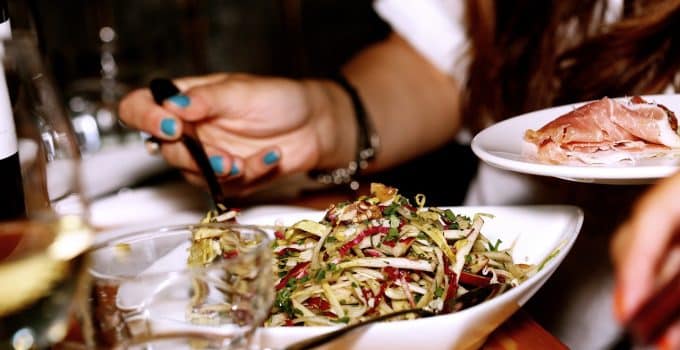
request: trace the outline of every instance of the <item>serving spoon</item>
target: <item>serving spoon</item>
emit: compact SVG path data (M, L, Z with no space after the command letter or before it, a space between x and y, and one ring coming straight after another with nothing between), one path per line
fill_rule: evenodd
M287 345L279 350L305 350L314 348L328 343L354 330L371 324L388 320L400 316L408 314L414 314L422 318L460 311L478 304L483 301L490 299L502 293L509 288L507 284L491 283L491 284L473 289L453 300L453 304L449 312L437 313L424 308L419 308L407 309L386 314L337 329L333 331Z
M208 157L199 139L193 124L185 122L183 125L183 132L181 140L198 166L200 171L208 186L211 197L215 208L219 214L228 212L229 208L225 204L225 197L216 175L211 165ZM150 82L149 86L154 100L160 107L166 99L181 92L171 80L164 78L155 78ZM149 141L157 143L163 142L160 139L153 137Z

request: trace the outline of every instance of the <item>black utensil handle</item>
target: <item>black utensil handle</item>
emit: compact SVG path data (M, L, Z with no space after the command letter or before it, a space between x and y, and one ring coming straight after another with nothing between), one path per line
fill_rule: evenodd
M178 88L170 79L164 78L155 78L150 81L149 86L154 100L157 105L162 106L164 101L169 98L180 93L181 92ZM149 139L152 141L160 144L162 140L152 135Z
M183 134L182 139L183 143L193 157L199 168L206 178L206 181L210 192L216 205L223 202L222 191L221 187L208 158L204 151L202 146L198 140L186 134Z
M207 183L212 197L216 205L223 202L223 193L217 177L213 170L208 157L198 137L195 133L191 124L184 123L184 132L181 139L199 168ZM158 105L162 105L164 100L181 92L171 80L164 78L154 78L149 85L154 100ZM156 138L153 139L157 142L161 141Z
M158 105L162 105L165 100L170 97L176 95L180 93L180 91L177 87L171 80L164 78L155 78L149 83L149 87L152 93L154 100Z

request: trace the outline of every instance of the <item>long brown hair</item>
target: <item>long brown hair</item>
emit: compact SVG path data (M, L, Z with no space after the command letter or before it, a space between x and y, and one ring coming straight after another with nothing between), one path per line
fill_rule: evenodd
M604 25L608 1L600 0L539 1L533 0L467 0L468 26L471 38L472 60L466 92L465 117L469 126L476 131L496 121L529 111L556 105L611 96L660 93L670 84L678 87L678 70L680 66L680 0L624 0L623 18L609 25Z

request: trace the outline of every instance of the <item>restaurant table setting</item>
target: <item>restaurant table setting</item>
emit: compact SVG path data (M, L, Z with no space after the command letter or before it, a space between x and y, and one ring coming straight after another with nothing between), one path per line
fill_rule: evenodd
M582 215L577 208L566 206L546 206L542 207L452 207L453 212L471 214L481 212L493 213L494 217L485 226L484 233L514 245L513 256L525 262L538 263L559 246L559 251L547 264L542 272L502 295L470 309L459 313L422 319L375 324L342 337L329 344L326 348L368 348L388 345L395 348L410 348L424 342L435 348L477 348L484 344L486 337L524 304L540 287L559 264L576 238L582 221ZM111 220L108 230L100 224L101 230L96 242L124 243L131 232L154 232L159 230L158 221L168 217L168 229L172 229L174 223L185 220L196 225L208 207L209 202L204 195L184 196L190 192L188 185L178 182L173 182L158 187L132 189L92 202L92 216L103 223L109 218L121 217L120 213L145 211L147 216L133 225L119 225ZM238 224L268 227L275 223L287 225L302 219L318 220L322 217L325 204L310 208L310 201L337 201L343 197L349 199L352 194L332 192L304 196L286 203L298 205L257 205L244 209L238 216ZM258 329L254 334L254 342L265 348L282 348L296 341L301 341L329 331L334 327L276 327ZM142 264L147 270L142 275L153 272L159 268L185 268L188 240L175 237L174 248L156 249L143 257L155 262L150 267ZM184 307L177 305L175 310L164 310L173 315L175 324L184 324L191 329L192 325L184 320ZM524 315L524 323L536 327L533 332L559 344L557 340L553 338ZM124 256L134 256L134 245L139 239L131 239L133 249L125 248ZM194 201L194 209L182 208L181 204ZM528 227L523 226L524 221L534 223ZM511 342L512 335L501 336ZM152 307L151 314L160 310ZM220 332L211 328L210 333ZM154 287L163 283L151 283ZM166 243L173 241L168 237Z
M557 252L547 264L543 275L534 276L506 293L472 308L455 314L397 322L379 323L345 336L325 346L329 348L367 348L387 346L394 348L410 348L424 344L437 348L493 348L514 337L503 333L514 324L532 324L531 320L521 312L507 324L497 328L525 303L541 286L569 251L578 234L584 216L577 208L566 206L531 206L527 207L452 207L453 212L471 215L478 212L489 212L495 216L485 227L485 233L513 244L513 257L536 264L553 252ZM341 196L320 194L309 195L284 201L299 206L252 206L243 211L238 218L240 224L269 225L276 223L290 225L301 219L320 220L325 213L301 209L300 205L320 209L327 208L329 204L354 199L347 195ZM275 327L271 328L261 328L253 332L253 341L261 347L274 349L282 348L329 331L328 327ZM622 184L635 184L650 178L667 176L667 173L656 173L640 177L639 173L649 168L648 161L631 165L643 170L630 172L631 164L618 164L616 169L623 170L615 177L591 179L587 181ZM508 168L503 164L495 164L494 159L485 153L485 134L494 131L494 126L477 135L472 146L482 159L493 165ZM531 127L538 128L543 124L576 107L566 106L561 108L536 113L548 113L540 122L536 121L517 127L523 131ZM564 169L558 165L542 165L525 157L520 149L515 161L526 163L535 162L534 167L545 167L549 169ZM591 168L585 166L571 165L564 168L584 172L592 176L601 172L587 169L602 169L602 165ZM186 215L195 223L208 208L204 207ZM586 181L583 177L572 177L554 172L539 175L555 176L581 182ZM677 98L656 96L653 100L672 105ZM531 166L522 166L511 170L534 173ZM664 166L676 167L672 160L665 160ZM518 136L514 143L521 143L521 131L516 131ZM178 255L170 259L174 261L186 260ZM196 199L204 204L208 202L206 197ZM523 239L530 243L523 247ZM507 232L510 227L516 232ZM166 258L174 256L170 252ZM552 338L556 345L560 342Z
M507 252L511 264L534 270L526 279L503 284L513 287L501 292L496 274L484 272L483 284L451 298L460 308L434 315L420 307L417 318L372 323L325 343L313 343L326 349L413 348L461 349L566 348L522 311L522 307L544 285L570 251L581 229L585 215L579 207L564 205L506 206L447 206L428 208L423 197L401 202L407 212L395 208L397 188L360 187L358 192L327 189L298 193L284 197L254 197L236 211L224 197L197 138L186 135L205 177L211 185L209 195L176 180L141 186L133 186L140 179L167 168L158 161L147 162L137 143L116 154L136 154L135 161L122 162L112 174L124 174L112 183L105 178L108 168L87 157L81 163L78 143L59 104L47 71L42 67L33 42L18 33L4 45L4 74L21 89L18 95L10 84L14 109L13 117L22 183L17 187L27 210L0 225L0 347L18 349L47 348L162 348L301 349L310 346L309 340L355 323L350 317L328 326L264 326L278 300L278 291L289 280L310 281L300 273L276 274L277 242L287 238L281 231L300 230L322 237L312 245L318 254L329 234L316 232L321 222L335 222L331 211L365 196L351 206L373 205L388 216L372 218L375 223L385 219L381 240L405 226L405 218L435 216L438 224L446 223L440 238L430 238L452 257L469 280L476 276L462 270L469 256L454 257L467 246L469 254L478 234L489 244L481 247L486 253ZM499 167L525 173L559 177L572 181L630 184L666 176L678 166L674 159L660 165L643 162L611 168L547 164L525 158L521 150L522 134L527 128L537 128L576 106L565 106L511 119L485 130L473 139L472 147L482 160ZM393 262L405 263L397 257L386 256L371 245L365 252L387 276ZM357 234L338 249L345 252L373 239ZM484 228L459 228L456 217L482 219ZM429 228L405 240L428 242ZM674 107L677 97L646 96ZM452 282L449 264L442 268L418 267L430 273L445 270ZM413 296L403 275L397 285L405 289L406 300ZM208 257L206 247L219 246L220 255ZM205 218L229 216L217 223ZM337 312L340 301L328 298ZM303 239L291 251L300 252ZM446 240L454 240L455 254ZM324 284L322 293L333 295ZM385 191L394 197L386 200Z
M237 218L238 224L200 224L201 219L210 208L209 197L183 183L169 182L158 186L124 189L92 201L90 208L90 225L84 226L78 220L60 221L60 225L72 228L59 231L70 243L81 238L81 249L66 256L73 279L66 290L71 297L53 291L49 296L65 298L72 301L64 304L71 314L62 314L60 327L26 327L16 330L7 341L18 349L57 343L66 348L79 346L133 348L144 346L159 348L180 348L283 349L341 327L260 327L267 317L274 298L270 243L273 238L272 225L291 225L301 220L321 221L329 204L354 199L355 192L341 194L321 192L283 201L283 205L252 205L244 209ZM405 349L423 346L448 349L505 348L530 343L540 339L555 348L564 347L522 312L511 318L540 288L557 268L576 240L583 221L583 213L576 207L555 205L551 206L478 207L443 207L461 215L490 214L483 231L491 240L499 242L501 250L512 246L513 260L528 264L541 264L539 271L515 287L496 297L455 313L400 321L376 323L352 332L324 345L328 349L358 349L382 347ZM199 268L186 265L192 242L192 234L205 228L233 246L233 256ZM64 315L75 317L80 325L76 337L68 338ZM69 204L62 195L53 197L53 208L64 210L64 217L68 217Z

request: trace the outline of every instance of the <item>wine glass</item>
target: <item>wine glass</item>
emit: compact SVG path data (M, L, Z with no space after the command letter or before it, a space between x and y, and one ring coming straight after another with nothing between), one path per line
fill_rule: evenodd
M15 30L11 39L4 40L0 46L2 65L0 75L0 348L19 349L45 348L62 340L67 333L76 296L81 290L85 258L83 252L91 245L92 233L86 221L87 207L79 185L79 152L70 123L65 114L53 82L42 61L34 35Z

